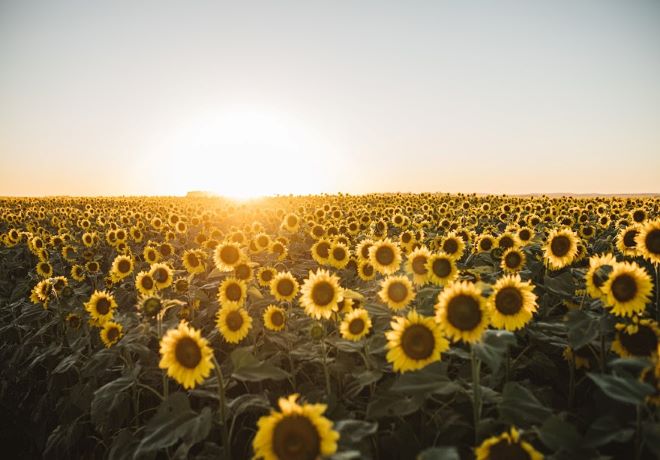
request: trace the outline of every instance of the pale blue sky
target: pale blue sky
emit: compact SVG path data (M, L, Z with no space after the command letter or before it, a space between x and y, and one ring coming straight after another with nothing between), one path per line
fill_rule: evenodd
M190 189L208 189L230 194L308 192L432 191L514 193L539 192L660 192L660 1L587 0L515 1L272 1L268 2L170 1L0 1L0 195L85 194L178 194Z

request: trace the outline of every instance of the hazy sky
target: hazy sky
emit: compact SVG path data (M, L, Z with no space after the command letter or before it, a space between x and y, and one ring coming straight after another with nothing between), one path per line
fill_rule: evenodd
M660 192L660 0L382 1L114 1L0 0L0 195L103 194L179 194L192 189L215 190L225 194L399 191L427 191L517 193L536 192Z

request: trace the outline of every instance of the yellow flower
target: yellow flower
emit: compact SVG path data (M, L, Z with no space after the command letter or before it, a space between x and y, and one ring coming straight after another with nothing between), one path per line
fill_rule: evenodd
M493 292L488 300L488 305L490 309L491 324L498 329L505 329L509 331L514 331L523 327L531 320L533 313L537 310L536 296L533 292L534 286L529 282L523 282L518 275L500 277L493 287Z
M216 321L216 326L225 340L230 343L238 343L247 336L252 325L252 319L245 309L235 304L231 303L222 306L218 311Z
M519 433L515 427L511 427L509 431L496 436L491 437L482 442L475 450L476 460L505 460L516 459L543 460L543 455L539 452L529 443L520 439Z
M526 262L526 257L524 253L520 249L514 248L508 248L503 254L500 266L505 272L512 273L516 273L523 269Z
M233 270L235 266L242 262L246 258L239 244L232 242L225 242L216 246L214 253L214 263L219 271L229 271Z
M270 290L272 295L279 301L290 301L294 299L298 293L299 289L299 284L293 275L289 272L282 272L275 275L270 284Z
M404 372L421 369L431 363L440 360L440 355L449 348L449 342L443 337L440 329L433 318L420 315L413 309L406 317L395 317L391 323L391 330L386 333L388 351L386 358L393 365L393 369L398 372Z
M332 266L339 269L344 268L348 263L350 259L350 252L348 248L345 244L338 242L334 242L331 247L329 253L328 263Z
M413 283L420 286L425 284L429 281L430 275L427 265L428 260L431 256L431 252L425 247L421 247L412 251L408 256L405 265L405 269L413 278Z
M360 278L364 281L368 281L374 279L376 275L376 272L372 264L367 260L361 260L357 267L357 273Z
M586 290L590 297L594 299L600 299L606 302L606 296L602 289L603 286L613 268L617 263L616 259L611 254L599 255L601 256L595 255L589 259L589 268L585 276Z
M553 270L557 270L572 264L578 254L578 237L573 231L567 228L562 229L555 229L550 232L544 247L544 255L547 266Z
M358 341L368 334L372 327L372 323L367 311L361 308L357 308L346 314L343 319L340 325L340 332L342 337L347 340Z
M182 262L187 272L191 274L195 274L204 273L206 268L204 261L205 257L203 252L199 250L186 250L182 257Z
M258 430L253 442L253 448L256 458L262 458L266 460L300 459L316 459L336 453L339 434L332 429L332 422L323 416L327 406L323 404L300 404L296 402L298 395L294 394L288 397L279 399L280 412L272 410L269 415L261 417L257 423Z
M264 322L264 326L268 329L274 331L280 331L284 329L286 321L286 312L284 309L274 305L269 305L264 312L263 317Z
M617 235L616 244L617 247L622 254L627 257L636 257L639 253L637 244L637 238L641 230L641 226L637 224L634 224L626 228L621 229Z
M161 359L158 366L162 369L167 369L168 376L174 379L186 389L193 388L207 377L213 368L212 356L214 351L208 346L207 340L202 337L200 332L182 321L177 328L168 330L160 342L160 349Z
M154 279L150 273L145 271L141 271L141 272L137 274L135 284L137 289L140 294L145 295L150 295L156 291L156 283Z
M326 239L321 238L311 247L311 254L313 259L320 265L325 265L329 263L330 251L332 244Z
M118 255L114 260L111 269L110 273L110 277L113 283L117 283L128 276L132 273L134 266L133 260L131 257L124 255Z
M632 324L628 324L620 323L615 326L616 331L616 337L611 346L612 350L620 356L625 358L630 357L647 357L657 359L658 347L660 340L660 330L656 322L650 319L639 319L634 316Z
M437 253L430 256L427 261L427 268L429 275L429 280L434 284L444 286L454 281L458 276L458 271L456 265L455 259L443 253Z
M332 313L338 310L338 302L343 299L343 290L340 286L338 277L323 269L319 269L314 273L310 272L301 289L302 295L300 301L305 310L306 314L313 318L318 319L323 318L327 319L331 317Z
M276 269L272 267L261 267L257 272L257 281L261 286L265 287L269 287L270 283L277 273Z
M369 261L376 271L382 274L387 275L394 273L399 269L402 260L400 248L389 239L388 238L375 242L369 249Z
M489 323L489 317L485 299L481 296L481 292L474 284L467 282L455 282L444 289L439 295L436 305L436 318L445 334L455 342L459 340L470 343L479 342Z
M155 282L158 289L164 289L168 287L172 284L174 280L173 273L172 269L166 264L162 263L156 263L151 266L149 273L152 277Z
M110 321L108 321L103 324L103 327L100 332L100 336L106 348L110 347L117 342L118 342L122 335L123 328L121 324Z
M232 277L229 277L222 281L222 282L219 286L217 295L218 301L221 306L233 305L238 306L243 306L247 298L247 286L245 282Z
M657 220L647 222L646 224L642 226L640 231L635 239L639 253L646 259L653 264L657 265L660 264L660 219L655 219Z
M612 307L611 311L614 315L621 316L630 316L644 312L652 291L653 287L650 277L645 270L634 263L622 262L615 265L609 277L602 286L602 290L606 296L606 304Z
M118 307L113 295L106 291L100 291L96 290L92 295L88 302L84 305L86 310L89 312L93 320L97 321L99 324L103 324L108 321L111 320L114 314L114 310Z
M388 305L388 307L395 311L404 308L412 301L415 296L415 293L411 281L405 276L389 276L380 283L381 289L378 294L381 300Z

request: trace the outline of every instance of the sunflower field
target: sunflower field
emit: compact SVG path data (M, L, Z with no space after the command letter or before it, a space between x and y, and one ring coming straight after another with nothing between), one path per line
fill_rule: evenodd
M212 459L531 459L643 459L660 457L659 271L660 261L660 198L523 197L434 194L379 194L356 196L280 196L242 203L218 198L0 198L0 390L2 447L7 458Z

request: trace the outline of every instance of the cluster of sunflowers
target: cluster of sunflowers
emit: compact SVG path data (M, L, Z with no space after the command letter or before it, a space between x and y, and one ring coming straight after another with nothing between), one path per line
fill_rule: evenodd
M222 406L226 397L219 356L251 341L257 355L260 335L307 334L320 343L326 393L334 392L327 364L333 339L362 346L367 367L371 361L366 351L367 338L382 336L383 349L370 351L384 358L380 372L397 375L421 370L439 361L454 348L467 348L475 362L475 348L492 329L521 333L544 310L551 309L539 299L549 295L543 281L563 273L577 274L582 289L567 293L561 307L567 312L593 306L617 321L612 330L611 350L624 358L644 358L650 361L640 378L654 388L649 404L660 403L658 268L660 264L660 201L656 198L560 198L429 194L395 195L280 197L244 204L212 199L100 198L0 199L0 245L8 251L21 249L20 256L33 265L30 301L62 315L63 324L72 330L93 331L104 348L116 346L130 329L157 327L159 367L185 391L201 386L215 371ZM279 409L259 418L252 444L257 459L315 458L336 453L340 436L325 414L327 404L298 403L299 389L293 388L279 399ZM477 459L544 458L513 426L472 446ZM588 366L590 350L565 348L570 367ZM216 317L214 327L201 322L209 311ZM472 401L475 406L475 433L479 422L480 401ZM478 387L480 368L473 366L473 380ZM162 395L169 393L169 382L163 381ZM229 433L224 432L223 444L232 442ZM221 426L226 430L224 407ZM77 294L87 299L76 304Z

